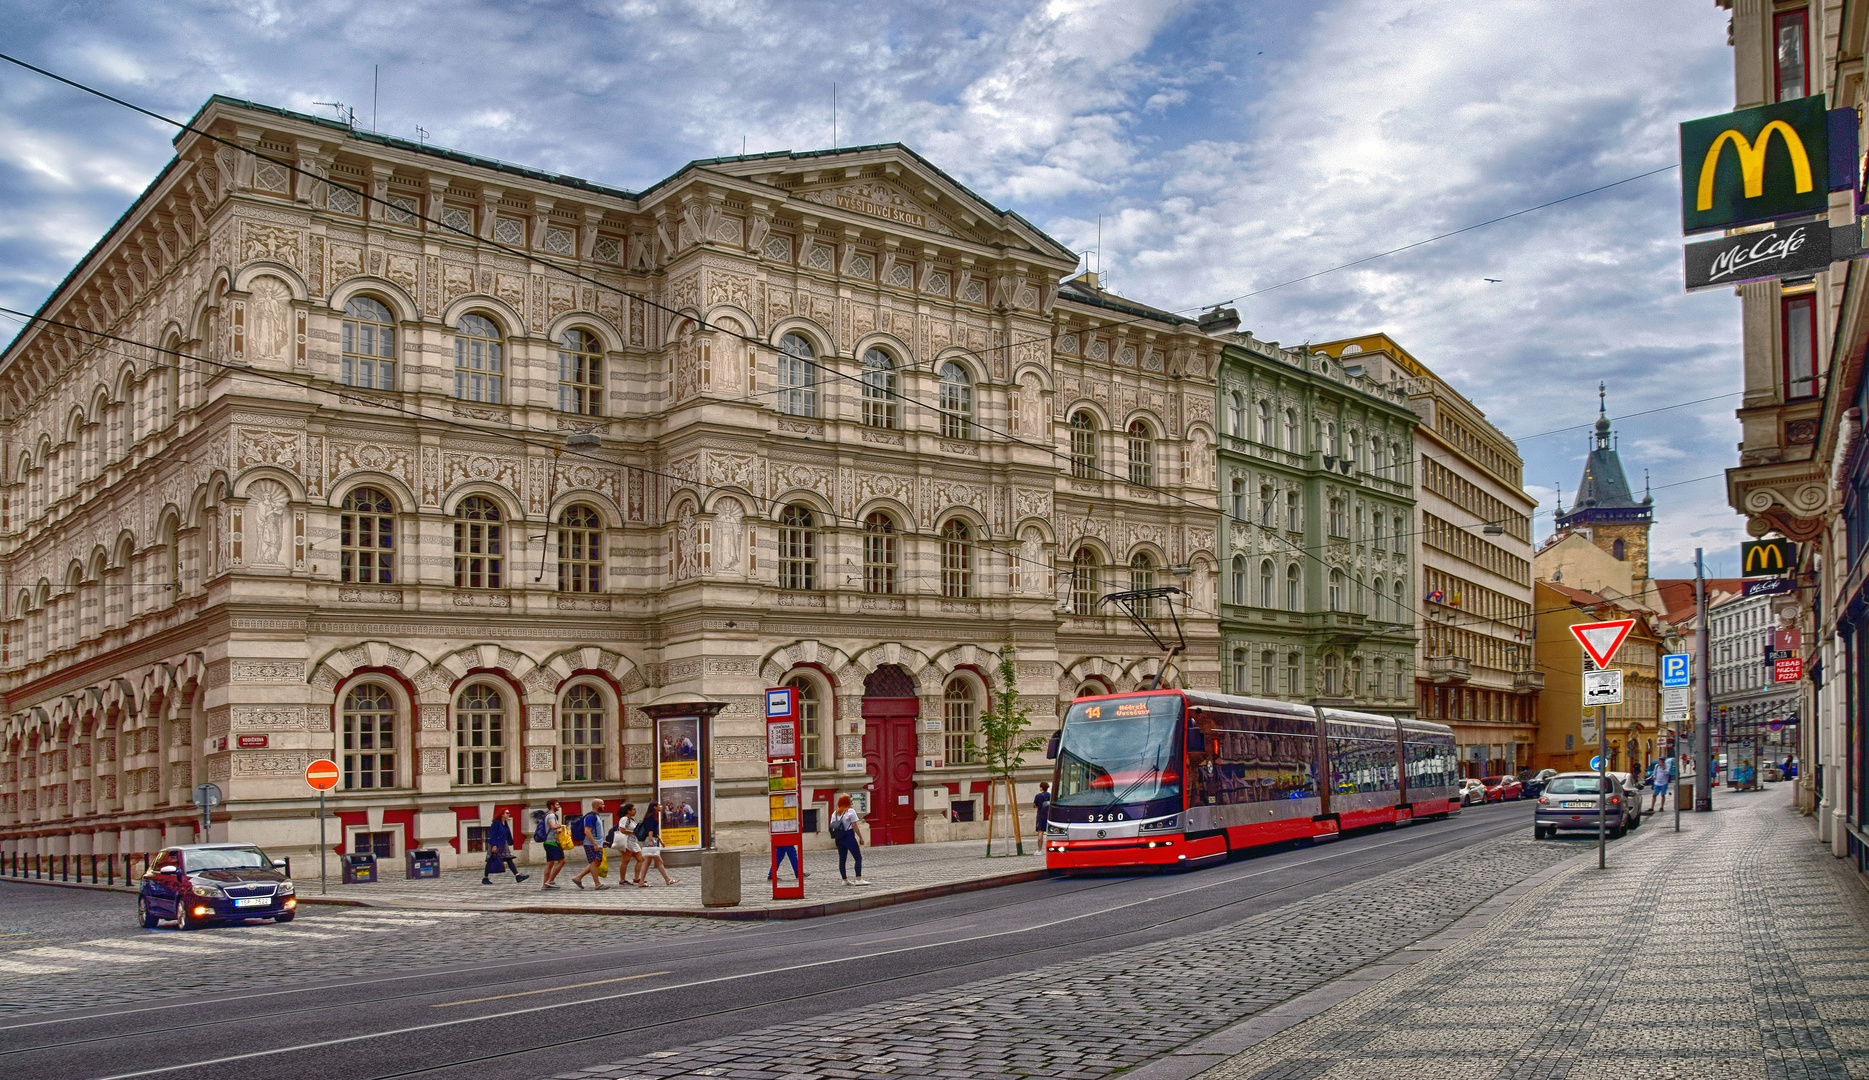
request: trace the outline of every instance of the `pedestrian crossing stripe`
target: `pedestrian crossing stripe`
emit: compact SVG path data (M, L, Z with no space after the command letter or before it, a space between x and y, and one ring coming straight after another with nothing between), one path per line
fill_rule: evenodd
M91 951L80 949L57 947L39 947L11 952L9 956L31 959L42 957L54 959L94 962L100 960L136 963L159 961L161 956Z
M9 972L32 975L68 972L74 970L69 967L51 964L32 964L0 959L0 972Z

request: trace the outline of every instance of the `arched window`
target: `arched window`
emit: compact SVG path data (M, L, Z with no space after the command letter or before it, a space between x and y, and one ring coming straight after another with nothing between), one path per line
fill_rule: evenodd
M1328 508L1328 523L1330 534L1334 537L1348 537L1344 500L1340 498L1334 498L1329 501Z
M1144 421L1136 420L1129 425L1127 432L1128 454L1128 479L1130 484L1138 486L1152 486L1154 482L1154 438L1151 427Z
M1248 692L1247 654L1245 648L1236 648L1232 652L1230 691L1235 694L1243 694Z
M1236 605L1247 605L1246 560L1245 555L1235 555L1232 560L1232 603Z
M941 566L942 596L964 598L974 596L974 582L971 528L964 520L952 519L941 528Z
M456 785L505 784L505 713L503 700L494 685L482 682L469 685L457 696L455 709Z
M1071 608L1074 615L1083 616L1094 615L1099 593L1099 564L1096 553L1087 547L1077 549L1073 556L1072 565Z
M1276 608L1276 590L1274 565L1271 559L1264 559L1261 563L1259 570L1260 581L1259 598L1259 606L1269 609Z
M341 712L341 763L344 789L353 790L396 787L396 716L394 702L388 690L380 685L365 683L352 688L345 696Z
M774 406L781 412L789 415L810 417L817 415L815 350L810 341L800 334L788 333L781 338L777 372L778 390Z
M1236 477L1231 480L1230 487L1230 515L1234 520L1245 521L1246 509L1244 501L1245 489L1245 481L1241 478Z
M1386 445L1381 439L1374 439L1372 445L1374 471L1379 474L1385 473L1388 465L1388 454Z
M1274 654L1270 649L1260 652L1259 661L1259 684L1257 688L1264 694L1269 695L1276 693L1275 676L1275 659Z
M1131 558L1129 570L1130 590L1150 590L1155 588L1155 565L1150 555L1146 552L1139 552ZM1147 619L1155 617L1156 611L1155 599L1148 597L1136 599L1135 612L1138 617Z
M1097 473L1097 436L1095 419L1088 411L1080 410L1072 414L1069 422L1070 434L1070 448L1072 477L1082 479L1094 478Z
M973 389L970 375L962 365L951 361L943 364L940 370L939 399L942 437L953 439L973 439Z
M605 710L603 697L596 688L588 685L574 686L566 695L560 709L560 782L584 782L605 780L603 738Z
M1341 570L1332 569L1328 577L1328 592L1327 596L1329 610L1336 612L1345 611L1345 578Z
M458 399L478 402L499 403L503 401L503 344L499 328L488 318L474 313L462 316L456 333L454 395Z
M1296 411L1288 408L1284 413L1283 423L1284 431L1283 448L1293 452L1298 452L1302 449L1299 443L1299 421Z
M1231 393L1229 398L1230 406L1229 411L1230 433L1239 438L1246 439L1249 434L1247 428L1247 417L1243 395L1236 391Z
M1276 440L1270 403L1262 399L1257 403L1258 423L1258 438L1260 442L1269 445L1274 444Z
M1334 457L1340 456L1339 428L1335 422L1327 422L1324 428L1323 441L1320 448L1328 455Z
M898 555L898 534L896 524L890 515L880 511L869 514L864 521L864 592L872 594L892 594L897 591Z
M572 328L561 334L558 346L559 411L594 416L603 416L604 383L603 378L603 352L599 339L588 331Z
M780 515L778 534L779 563L778 568L779 588L789 590L814 590L818 588L818 536L815 516L809 508L794 504L785 508Z
M565 509L559 518L557 534L558 586L560 592L594 593L603 591L603 541L602 520L597 511L586 505L573 505Z
M1373 532L1372 542L1379 550L1384 542L1385 532L1384 524L1385 520L1384 514L1377 510L1372 516Z
M1626 548L1624 539L1617 538L1612 544L1612 557L1620 561L1625 559Z
M1398 554L1405 554L1407 550L1407 527L1403 515L1397 514L1392 518L1394 542L1394 551Z
M1356 430L1352 429L1347 432L1347 449L1346 458L1351 463L1353 468L1360 468L1361 463L1359 434Z
M784 684L796 690L799 709L799 745L802 767L809 770L824 768L823 744L822 699L816 683L805 676L795 676Z
M1392 595L1394 606L1392 615L1396 622L1407 622L1406 606L1404 602L1404 582L1399 579L1394 582Z
M1303 516L1299 493L1295 491L1287 493L1286 502L1286 526L1289 531L1298 532L1303 532Z
M1286 586L1286 609L1290 611L1303 611L1300 570L1295 563L1288 566Z
M897 376L895 362L889 353L879 348L871 348L864 353L862 376L862 421L865 425L879 428L892 429L897 428Z
M948 681L943 693L943 725L945 760L948 766L974 763L977 755L976 729L978 706L974 688L966 679L955 678Z
M503 530L501 509L491 500L480 496L470 496L463 500L455 514L454 533L454 579L456 588L498 589L503 587Z
M369 296L356 296L346 303L342 322L341 381L347 385L386 390L395 390L396 334L393 315L384 304Z
M391 584L395 582L394 553L394 505L385 493L373 487L358 487L349 492L341 503L340 522L340 581L345 582Z

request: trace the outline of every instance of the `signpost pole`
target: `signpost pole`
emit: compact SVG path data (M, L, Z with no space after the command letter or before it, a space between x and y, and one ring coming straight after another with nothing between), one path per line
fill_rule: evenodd
M1674 783L1674 830L1679 833L1681 808L1680 789L1681 770L1680 765L1680 726L1677 722L1673 728L1673 735L1671 741L1671 762L1670 766L1671 778Z
M211 807L204 798L202 808L202 834L204 843L212 843L211 832Z
M1609 805L1609 790L1607 784L1607 706L1598 706L1598 747L1597 760L1599 781L1597 843L1600 869L1606 868L1606 829L1605 820Z
M326 866L327 854L326 833L325 794L324 789L319 789L319 844L320 866L320 895L326 894Z
M1710 635L1707 620L1705 571L1702 549L1697 548L1695 589L1697 638L1696 643L1697 665L1696 678L1696 738L1695 742L1696 780L1694 803L1695 812L1711 812L1712 753L1709 679L1710 657Z

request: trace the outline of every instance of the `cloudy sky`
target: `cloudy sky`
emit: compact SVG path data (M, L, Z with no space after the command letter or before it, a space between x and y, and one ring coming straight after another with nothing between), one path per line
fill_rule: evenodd
M1095 254L1114 289L1164 307L1190 310L1232 298L1257 336L1293 344L1384 330L1471 397L1523 450L1544 536L1554 491L1574 492L1602 379L1634 486L1649 469L1657 492L1656 573L1687 574L1697 544L1730 571L1742 529L1714 476L1736 460L1737 299L1681 292L1677 172L1669 171L1310 281L1274 286L1351 261L1673 164L1678 121L1731 109L1732 66L1724 13L1709 0L1438 0L941 2L582 0L578 2L171 0L160 5L4 0L2 50L172 116L186 117L217 92L329 116L333 100L355 108L358 124L475 153L637 189L695 158L748 151L819 148L839 144L904 141L999 205L1017 210L1072 247ZM169 129L8 66L0 82L0 304L33 309L170 157ZM1717 400L1636 416L1714 394Z

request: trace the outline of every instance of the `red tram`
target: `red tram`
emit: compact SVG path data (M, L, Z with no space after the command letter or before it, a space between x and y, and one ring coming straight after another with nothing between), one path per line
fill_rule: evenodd
M1298 839L1334 839L1341 831L1426 817L1443 818L1461 809L1453 734L1447 726L1416 720L1194 691L1160 690L1077 699L1047 751L1057 762L1045 841L1048 868L1062 870L1161 867L1222 860L1233 850Z

